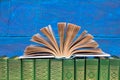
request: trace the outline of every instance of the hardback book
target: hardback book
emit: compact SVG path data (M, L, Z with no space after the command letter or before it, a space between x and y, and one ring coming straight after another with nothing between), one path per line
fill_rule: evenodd
M119 73L120 71L120 56L119 58ZM120 72L119 74L119 80L120 78Z
M9 80L21 80L21 59L20 61L19 57L15 56L16 57L9 58L8 61L8 67L9 65L8 69L9 73L8 71L9 76Z
M0 80L7 80L8 78L8 66L7 61L8 63L8 58L5 56L1 57L0 58Z
M110 59L110 67L109 71L110 69L109 76L109 80L119 80L120 72L119 74L120 69L118 68L120 68L119 63L119 59Z
M85 59L75 59L75 77L76 79L74 80L85 80Z
M22 74L21 72L22 76L22 80L34 80L34 76L35 78L34 73L34 59L22 59Z
M50 69L49 71L50 66L49 68L50 63L49 65L49 59L35 59L35 80L49 80L50 74Z
M86 75L86 80L98 80L98 59L86 59L86 70L85 77Z
M57 40L56 39L52 29L50 25L49 25L46 27L44 27L41 29L40 30L42 34L41 36L39 33L38 33L34 35L33 36L31 40L32 41L39 44L40 45L33 45L27 46L24 52L24 56L20 57L23 58L54 58L52 57L59 58L67 58L83 56L110 56L110 55L103 52L99 47L98 43L94 40L92 39L94 38L91 34L87 33L86 29L85 31L84 31L80 34L77 33L80 31L81 27L77 25L69 23L67 24L64 22L59 22L58 25L58 31L59 37L59 41ZM78 35L80 36L77 36Z
M100 59L99 68L99 80L109 80L109 59Z
M62 59L50 59L50 80L62 80Z
M63 62L63 73L62 71L63 75L63 80L75 80L74 67L74 59L64 59Z

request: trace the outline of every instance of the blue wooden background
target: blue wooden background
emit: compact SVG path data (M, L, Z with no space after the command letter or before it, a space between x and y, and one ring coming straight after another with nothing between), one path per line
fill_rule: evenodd
M104 52L114 55L116 55L120 56L120 0L0 0L0 56L4 55L11 56L9 57L16 55L22 55L24 50L27 45L31 44L33 43L29 41L32 35L39 32L39 29L50 24L52 25L55 32L57 32L57 22L68 22L76 24L82 26L82 27L81 31L86 30L90 33L95 36L95 40L99 43L100 47L101 48L102 48Z

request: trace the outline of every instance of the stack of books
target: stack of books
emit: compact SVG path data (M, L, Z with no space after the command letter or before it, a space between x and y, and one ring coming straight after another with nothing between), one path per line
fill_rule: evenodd
M0 80L119 80L120 78L120 59L99 59L95 58L89 59L90 58L82 59L83 58L75 59L19 59L19 57L8 58L6 57L1 57L0 60Z

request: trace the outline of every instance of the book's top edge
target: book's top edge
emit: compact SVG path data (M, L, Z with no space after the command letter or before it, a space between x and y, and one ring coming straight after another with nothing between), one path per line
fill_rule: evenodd
M110 54L105 53L103 54L99 54L93 55L95 54L91 55L93 54L90 55L88 54L75 54L71 57L73 58L78 57L110 57ZM27 59L32 58L57 58L54 56L21 56L18 58L23 59L29 58ZM57 59L59 59L58 57Z
M8 58L11 59L15 60L19 59L19 56L15 56Z
M95 55L93 54L94 55L90 54L92 55L86 54L74 54L74 57L110 57L112 55L105 53L101 54L97 54Z
M56 58L53 56L21 56L18 58L22 59L29 58L27 59L32 58Z
M7 56L3 56L1 57L0 58L0 59L4 59L5 60L9 58Z

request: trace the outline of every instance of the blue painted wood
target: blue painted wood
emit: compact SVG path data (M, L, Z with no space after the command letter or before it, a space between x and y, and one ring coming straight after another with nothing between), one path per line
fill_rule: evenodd
M10 5L11 7L10 2L9 0L8 0L0 0L0 36L6 36L8 32L9 20L11 14Z
M9 56L13 56L18 55L18 56L23 55L25 47L31 44L35 44L34 43L29 41L30 40L29 36L28 38L24 37L14 37L10 38L12 37L9 37L5 38L7 37L3 38L5 37L0 37L0 48L1 46L0 51L0 56L5 55ZM99 43L100 47L100 49L101 47L103 51L112 55L115 55L120 56L120 44L117 43L120 43L120 38L113 39L111 38L96 38L95 40Z
M95 40L97 41L100 47L103 51L112 55L115 55L120 57L120 43L119 45L120 41L120 38L96 38Z
M120 17L119 19L120 13L120 4L119 0L113 1L99 1L101 0L95 1L76 1L72 0L68 1L61 0L61 1L56 0L48 1L49 0L41 1L43 0L38 1L30 0L29 2L25 0L18 1L16 0L12 0L11 3L12 13L10 17L10 23L8 35L11 36L30 36L33 34L31 33L36 33L39 28L46 26L51 23L54 27L55 32L56 30L56 23L62 21L69 22L80 25L82 26L82 30L86 29L87 30L95 36L117 36L115 37L119 36L120 32L119 33L120 27L119 28L120 22Z
M7 36L8 32L8 27L7 29L8 25L9 24L3 23L5 22L0 21L0 36ZM7 28L4 28L5 27Z
M25 47L30 44L29 40L32 35L39 32L39 29L48 25L51 24L55 33L57 33L57 22L61 22L61 21L73 23L81 26L82 27L81 31L86 30L90 33L95 36L97 42L99 42L100 46L104 51L113 55L115 54L116 55L120 56L120 43L120 17L119 19L120 13L120 1L118 0L86 0L88 1L80 0L71 0L67 1L63 0L0 0L0 47L0 55L6 55L11 56L18 55L22 55ZM55 34L57 38L57 36L59 35ZM17 37L12 37L12 36L16 36Z
M0 37L0 48L1 46L0 51L0 56L4 55L11 56L11 57L17 55L22 55L26 46L29 45L30 45L29 39L31 38L14 37L13 38L9 37Z

